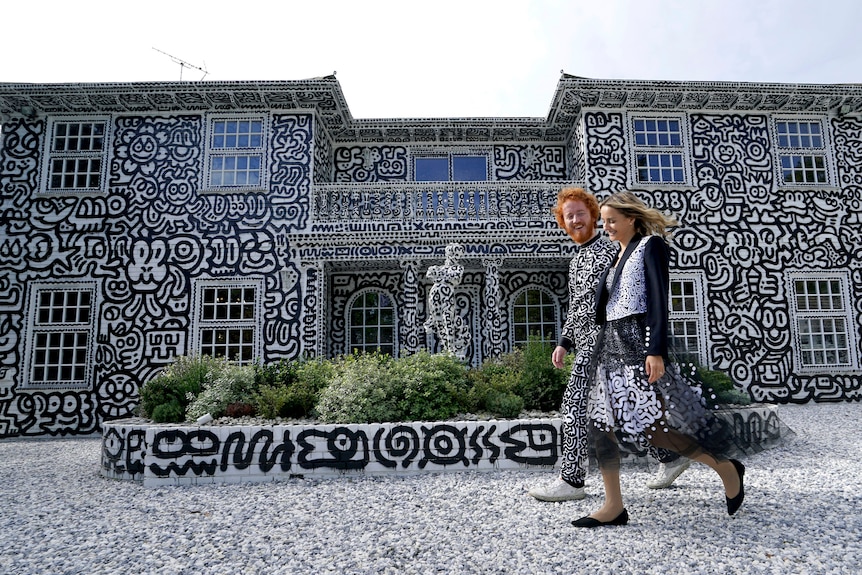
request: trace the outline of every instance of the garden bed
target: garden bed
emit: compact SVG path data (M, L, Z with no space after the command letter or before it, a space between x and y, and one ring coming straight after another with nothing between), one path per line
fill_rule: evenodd
M558 465L561 453L561 418L534 418L525 419L359 424L275 424L223 425L155 424L142 419L119 420L103 423L101 473L106 478L136 482L149 486L276 481L299 477L314 477L466 471L527 470L552 470ZM777 405L755 404L722 410L719 414L733 424L737 437L748 448L755 450L770 448L782 439Z

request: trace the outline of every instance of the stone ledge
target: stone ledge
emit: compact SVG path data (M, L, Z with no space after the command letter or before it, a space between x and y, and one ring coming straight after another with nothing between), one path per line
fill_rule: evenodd
M265 482L298 477L324 477L354 475L410 474L432 472L518 470L552 470L558 465L561 451L562 418L546 419L463 421L328 425L180 425L152 424L126 420L107 422L102 425L101 475L107 478L137 482L147 486L257 482ZM759 404L720 411L722 416L733 424L737 436L746 446L755 450L768 448L781 439L777 412L778 406Z

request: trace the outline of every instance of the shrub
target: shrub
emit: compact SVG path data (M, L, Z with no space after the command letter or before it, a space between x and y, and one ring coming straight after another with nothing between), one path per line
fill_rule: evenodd
M201 392L195 397L189 397L190 401L186 413L187 419L194 420L207 413L216 418L226 414L228 404L239 403L254 404L254 380L255 376L253 366L237 366L224 361L222 370L211 381L204 383Z
M335 376L335 367L332 361L318 359L310 359L298 363L294 382L288 389L287 401L280 413L284 417L307 417L312 415L318 402L321 391L329 385Z
M323 421L340 423L353 422L361 423L374 422L436 420L452 417L467 404L467 368L451 354L433 354L423 351L397 359L377 353L351 355L336 361L332 382L321 391L316 409L318 415Z
M254 395L254 404L258 414L264 418L289 417L309 417L313 414L319 398L320 391L332 381L335 371L333 362L315 359L298 362L279 361L277 366L259 366L256 371L257 390Z
M155 406L150 417L153 421L161 423L174 422L182 422L185 418L185 407L176 399L172 399L165 403L161 403Z
M262 418L273 419L282 415L282 410L289 400L290 396L290 392L287 387L271 385L263 385L258 387L254 395L254 404L257 412Z
M255 385L258 387L264 386L281 387L289 387L296 381L297 375L297 362L286 359L282 359L268 364L254 364Z
M507 418L514 418L518 416L524 408L524 400L515 393L492 390L485 396L485 405L487 410L498 417Z
M481 367L470 371L469 375L470 387L468 395L468 410L472 411L487 412L499 417L515 417L523 408L523 400L516 393L521 380L521 368L513 360L516 355L519 361L521 355L519 351L514 354L508 354L500 358L494 358L486 360ZM520 407L515 415L511 414L515 404L511 397L518 397Z
M141 409L142 415L158 422L184 422L186 409L192 398L198 395L207 381L211 381L224 367L224 362L210 357L193 355L194 356L180 356L157 376L142 386L140 390Z
M329 385L321 391L316 409L319 418L325 422L338 423L362 423L396 421L397 407L392 398L387 396L391 374L389 368L391 357L378 353L354 354L334 360L334 375Z
M706 390L711 388L715 393L718 404L733 405L747 405L751 403L751 399L747 394L736 388L732 379L725 373L721 371L707 369L702 367L697 367L697 374L701 382L702 388Z
M520 382L516 392L523 399L526 408L544 411L556 410L560 408L569 376L569 370L555 368L550 360L556 344L541 339L537 337L531 336L522 351L523 359Z
M386 391L388 397L395 401L396 412L392 416L399 421L432 421L450 418L464 408L467 403L467 367L452 354L431 354L425 350L390 362L389 368L391 377L387 381L389 387Z

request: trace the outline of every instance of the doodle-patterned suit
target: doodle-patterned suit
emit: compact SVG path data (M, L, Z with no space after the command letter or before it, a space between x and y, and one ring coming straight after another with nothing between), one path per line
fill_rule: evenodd
M564 415L561 478L575 487L580 487L584 483L588 458L587 397L590 380L588 373L593 349L597 341L598 328L595 322L595 300L599 278L611 264L618 251L618 246L612 243L602 233L597 233L592 239L576 247L576 253L569 265L569 308L558 344L568 351L576 349L572 371L563 397L562 410Z

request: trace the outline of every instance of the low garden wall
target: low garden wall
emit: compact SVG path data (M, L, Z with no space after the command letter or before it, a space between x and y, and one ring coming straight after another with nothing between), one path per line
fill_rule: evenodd
M205 425L155 424L140 420L120 420L103 423L101 473L106 478L138 482L148 486L251 482L265 482L296 477L317 477L364 474L395 474L456 471L551 470L558 464L561 453L561 419L529 419L328 425ZM719 412L734 425L738 439L753 450L769 448L781 439L777 405L758 404Z

